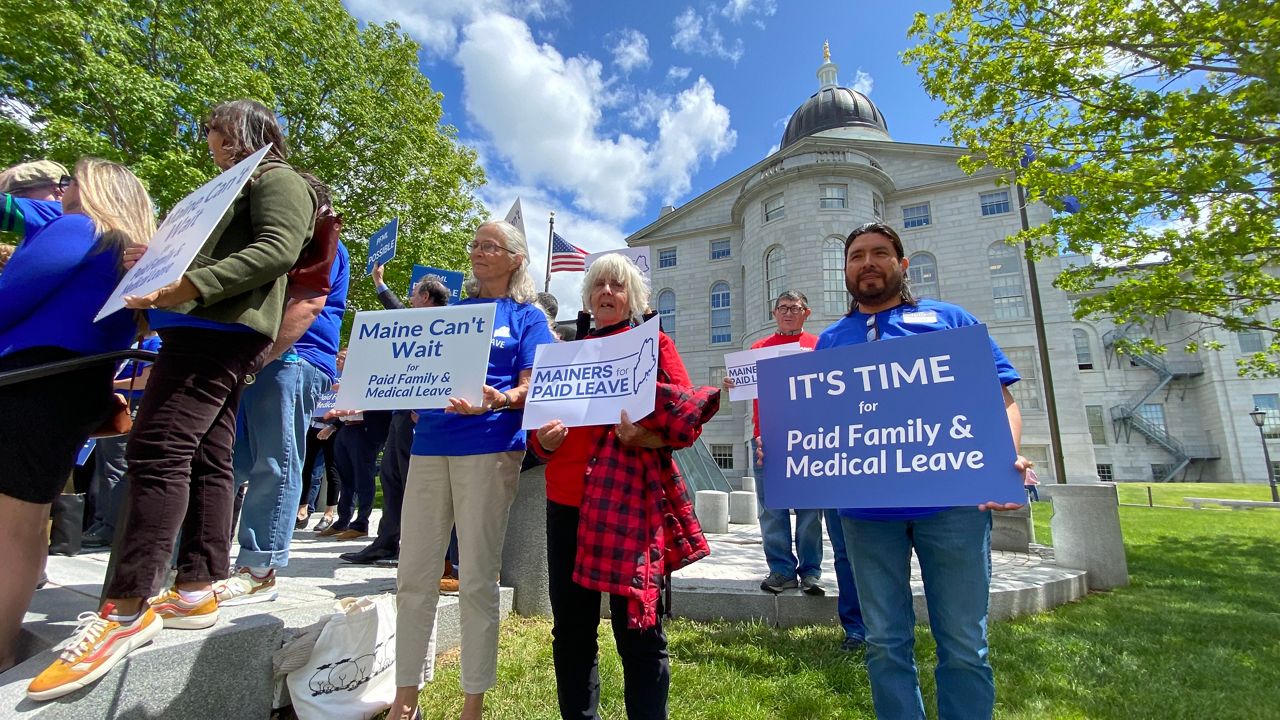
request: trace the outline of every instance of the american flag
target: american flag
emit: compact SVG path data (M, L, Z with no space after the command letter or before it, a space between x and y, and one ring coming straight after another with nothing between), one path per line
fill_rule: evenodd
M565 271L580 272L585 271L585 258L590 253L569 243L553 231L552 236L552 249L550 271L555 272Z

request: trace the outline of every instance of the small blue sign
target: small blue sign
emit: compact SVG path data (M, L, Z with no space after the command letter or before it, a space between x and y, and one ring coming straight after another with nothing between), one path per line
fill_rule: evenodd
M464 274L460 272L415 264L411 273L410 294L418 282L427 277L432 277L444 284L449 294L449 304L453 304L459 301L464 281Z
M376 265L385 265L393 259L396 253L396 243L398 232L398 218L393 218L393 220L373 234L369 240L369 258L366 266L365 275L371 275Z
M761 360L758 364L759 413L764 451L764 505L769 508L893 508L977 505L986 502L1026 502L1021 477L1014 465L1016 455L986 326L978 325Z
M85 465L96 446L96 439L88 439L78 452L75 463L77 466L81 466Z

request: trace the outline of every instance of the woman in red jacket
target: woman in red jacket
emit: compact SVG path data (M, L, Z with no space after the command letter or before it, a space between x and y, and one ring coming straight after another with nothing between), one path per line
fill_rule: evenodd
M626 447L649 448L651 453L671 452L660 434L628 422L625 417L619 425L566 428L557 419L537 429L533 450L546 458L549 590L553 616L553 656L561 715L565 718L596 718L599 693L597 644L600 592L582 587L573 577L578 546L577 534L585 481L597 448L611 434ZM669 681L669 665L666 639L660 620L646 630L628 627L628 596L610 594L611 622L624 673L625 699L628 718L666 718ZM586 337L599 338L626 331L642 319L650 291L641 273L629 258L616 254L603 256L592 264L584 280L583 303L593 314L596 327ZM675 346L667 335L659 333L659 382L687 387L692 384Z

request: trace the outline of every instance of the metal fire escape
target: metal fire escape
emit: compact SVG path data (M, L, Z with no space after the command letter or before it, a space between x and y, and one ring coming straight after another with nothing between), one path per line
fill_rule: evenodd
M1123 355L1136 365L1150 369L1155 376L1154 380L1124 403L1111 407L1110 413L1117 439L1123 430L1126 443L1135 430L1170 454L1173 459L1162 475L1154 478L1158 482L1169 482L1193 463L1221 458L1220 450L1216 445L1185 443L1171 435L1164 424L1153 423L1142 414L1141 409L1149 400L1179 381L1203 375L1203 364L1196 359L1168 360L1151 353L1128 351ZM1129 328L1120 328L1104 333L1103 344L1107 351L1119 357L1116 346L1118 340L1138 340L1137 333L1129 333Z

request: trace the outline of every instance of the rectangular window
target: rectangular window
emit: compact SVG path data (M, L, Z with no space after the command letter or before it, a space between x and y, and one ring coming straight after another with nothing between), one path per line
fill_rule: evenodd
M903 221L903 227L908 229L926 226L931 224L930 207L928 202L920 204L902 207Z
M1095 405L1087 405L1086 410L1088 428L1094 445L1104 446L1108 444L1107 439L1103 406Z
M677 248L665 248L658 251L659 268L669 268L677 266Z
M1094 366L1092 360L1091 346L1089 341L1088 334L1082 330L1076 330L1072 332L1076 353L1078 370L1092 370Z
M1280 439L1280 394L1254 394L1252 398L1254 407L1266 411L1266 415L1263 426L1264 437L1268 439Z
M1257 353L1265 351L1264 344L1261 332L1253 330L1239 332L1237 336L1241 353Z
M848 186L842 184L836 185L834 184L820 185L820 209L843 209L847 208L848 200Z
M1022 410L1042 410L1042 401L1038 376L1038 366L1036 353L1034 348L1024 347L1022 348L1006 348L1004 352L1022 379L1008 388Z
M713 240L710 244L710 260L714 261L731 257L731 252L730 239L725 239Z
M733 445L729 444L711 444L710 449L711 455L721 470L734 470Z
M1114 481L1114 472L1112 464L1096 464L1096 473L1100 481L1109 482Z
M873 207L873 215L876 220L884 220L884 203L883 199L879 193L873 193L872 201Z
M997 191L980 194L981 213L984 217L1002 214L1006 214L1010 212L1010 197L1008 189L1002 189Z
M1172 467L1171 465L1162 463L1154 463L1150 465L1153 480L1162 482L1166 480L1168 474Z
M785 217L785 209L784 196L780 194L767 199L763 203L764 222L767 222Z
M720 388L723 380L726 376L726 370L725 366L711 366L708 371L708 384L713 387Z
M1056 482L1054 475L1054 466L1049 457L1049 446L1024 445L1021 449L1021 454L1033 463L1039 480L1043 484L1052 484Z

